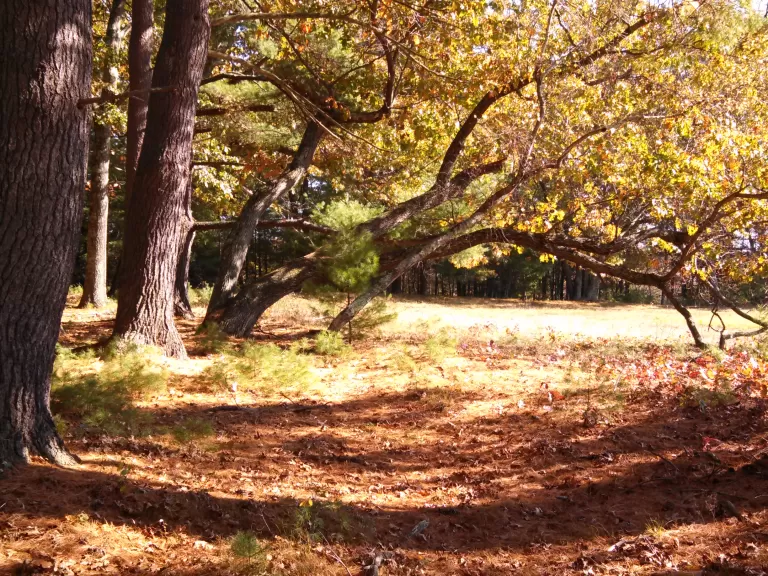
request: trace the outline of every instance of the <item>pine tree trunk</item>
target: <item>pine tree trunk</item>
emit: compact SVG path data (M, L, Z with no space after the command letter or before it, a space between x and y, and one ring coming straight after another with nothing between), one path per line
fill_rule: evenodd
M131 91L144 90L150 90L152 83L152 75L151 60L153 44L153 0L132 0L131 21L131 33L128 53L129 87ZM133 187L146 127L149 95L130 98L128 102L126 146L126 176L125 199L126 210L129 203Z
M147 90L151 89L152 79L151 59L153 46L153 0L132 0L131 19L131 31L128 54L129 86L131 91ZM127 120L124 210L126 215L132 192L139 156L145 133L149 94L133 97L128 100ZM122 266L122 252L116 264L108 295L114 297L120 282Z
M83 308L91 305L99 308L104 306L107 301L107 243L108 221L108 188L111 127L106 124L94 124L91 185L89 195L89 211L88 218L86 268L82 295L78 307Z
M574 291L573 300L578 301L582 300L583 285L584 271L580 269L576 269L575 274Z
M34 451L52 462L67 465L75 462L57 434L49 406L51 369L69 282L73 270L81 219L89 135L87 110L78 109L77 101L90 95L91 65L91 0L48 2L25 0L6 0L0 9L0 87L0 209L0 467L26 461Z
M146 133L142 147L126 219L126 232L114 335L137 343L160 346L168 356L186 357L184 346L174 324L174 288L180 240L188 233L189 224L185 214L185 198L189 181L197 93L206 59L209 34L208 0L168 0L166 7L166 22L153 76L153 87L175 86L174 92L156 92L150 96Z
M594 302L598 301L599 297L600 283L600 277L595 274L589 273L589 279L588 290L586 295L586 299L590 301Z
M324 134L323 130L316 122L309 122L298 149L291 162L265 194L255 195L250 198L243 209L232 232L226 240L222 248L218 277L213 289L205 321L213 321L215 313L226 305L233 295L257 226L264 214L272 204L290 191L301 182L311 164L316 150Z
M112 129L102 109L94 113L92 174L89 196L89 218L87 236L86 270L82 296L79 304L81 308L88 306L103 307L107 301L107 243L109 203L108 193ZM111 91L115 91L119 80L116 71L113 73L114 54L121 42L120 25L124 12L124 0L113 0L110 11L105 39L106 53L102 63L101 78Z

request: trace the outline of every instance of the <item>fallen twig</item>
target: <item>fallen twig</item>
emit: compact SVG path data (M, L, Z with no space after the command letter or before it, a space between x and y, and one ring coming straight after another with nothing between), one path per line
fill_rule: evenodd
M676 472L676 473L680 473L680 471L678 467L666 457L648 448L646 448L646 452L647 451L651 454L659 458L672 467Z
M343 561L333 550L330 546L330 544L323 534L323 538L326 543L327 547L326 549L329 555L343 566L348 576L352 576L351 572L347 566Z

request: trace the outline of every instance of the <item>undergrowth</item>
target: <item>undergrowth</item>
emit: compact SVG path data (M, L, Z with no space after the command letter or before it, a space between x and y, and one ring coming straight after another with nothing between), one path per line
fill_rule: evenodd
M239 350L228 348L205 370L203 377L214 389L222 391L260 391L266 393L272 393L286 389L304 389L312 382L311 361L310 357L302 352L306 343L300 342L285 350L274 344L245 343Z
M344 341L344 339L340 333L335 331L322 331L317 336L315 344L315 350L318 354L326 356L341 357L349 355L352 351L352 347Z
M230 543L230 550L232 554L238 562L241 573L252 575L260 574L264 574L268 564L266 548L261 543L255 534L249 531L240 531L235 534Z
M406 346L402 346L394 352L396 353L391 356L391 363L392 367L401 372L407 372L414 373L418 368L418 363Z
M215 432L210 422L204 419L192 417L186 419L174 426L171 430L171 434L178 442L183 444L213 436Z
M222 352L228 349L230 345L229 340L229 336L215 323L206 323L201 326L197 332L200 336L199 342L201 347L205 353L217 353Z
M51 395L51 406L58 419L57 425L62 429L70 427L64 421L80 421L85 427L99 430L109 434L138 433L150 422L148 416L135 407L135 402L159 393L165 390L169 376L168 371L155 360L157 353L151 349L123 343L114 343L107 348L100 362L92 351L76 354L70 350L59 348L53 371Z
M208 306L212 294L213 286L203 283L202 285L196 288L189 288L189 299L192 307L200 307L204 308Z
M458 339L447 329L443 328L424 342L424 351L427 357L434 363L440 363L447 357L455 354L458 343Z

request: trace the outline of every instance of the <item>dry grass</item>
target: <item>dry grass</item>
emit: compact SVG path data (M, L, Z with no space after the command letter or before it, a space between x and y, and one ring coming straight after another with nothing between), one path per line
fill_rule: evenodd
M392 332L408 331L414 325L426 323L434 329L445 327L461 330L480 324L490 323L502 330L516 330L523 334L535 336L553 331L574 337L602 338L612 338L616 337L661 340L689 339L690 335L683 319L673 308L650 305L597 304L569 302L547 302L525 303L521 301L454 298L450 299L401 300L394 306L399 317L389 327ZM702 333L709 342L716 343L718 334L706 330L712 314L706 309L692 309L692 313ZM720 314L730 330L750 328L751 324L729 310Z
M379 339L358 343L344 356L322 356L303 350L313 378L305 388L230 390L206 386L206 371L222 357L206 351L194 321L179 323L192 358L185 362L163 361L171 376L168 387L135 404L152 419L144 437L108 436L68 423L67 442L84 460L80 468L62 471L39 461L0 480L0 572L27 567L63 574L208 574L333 575L359 574L374 552L386 551L381 575L662 574L671 568L703 575L730 565L735 574L757 574L768 562L766 539L768 471L750 469L768 447L764 400L758 396L766 374L762 359L748 376L749 359L701 357L679 338L685 326L673 311L652 307L544 306L533 308L507 302L397 302L398 316ZM311 302L297 297L266 318L255 340L287 349L318 326ZM67 309L62 342L69 346L95 341L109 332L109 313ZM733 390L738 402L688 407L683 400L700 388L713 389L722 379L750 384ZM248 561L231 553L237 534L249 534L258 540L258 557ZM743 522L728 515L722 499L732 502L743 516ZM410 531L426 518L430 526L411 538ZM652 337L669 328L663 347ZM634 338L609 337L619 331Z

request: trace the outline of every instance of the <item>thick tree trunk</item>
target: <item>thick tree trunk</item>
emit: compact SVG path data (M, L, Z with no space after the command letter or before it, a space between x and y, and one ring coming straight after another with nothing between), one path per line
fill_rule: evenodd
M174 287L179 246L190 225L185 214L185 198L189 181L197 93L206 59L209 34L208 0L168 0L166 7L165 27L153 77L153 87L174 86L174 92L155 92L150 97L146 131L126 219L126 232L114 335L137 343L160 346L169 356L186 357L184 346L173 322Z
M575 278L574 285L573 300L578 301L582 300L584 271L577 268L575 271Z
M259 222L270 206L300 183L305 176L324 133L323 129L316 122L309 122L298 149L291 162L265 194L255 195L249 199L238 218L236 225L222 247L218 278L214 286L206 317L206 322L212 321L216 311L224 307L232 297L244 264L248 250Z
M152 82L151 60L153 49L153 0L132 0L131 19L131 31L128 54L129 86L130 91L150 90ZM126 152L124 208L126 214L130 203L139 157L145 133L149 94L136 96L129 98L127 116ZM114 297L120 282L122 267L122 253L116 265L108 295ZM123 237L125 236L123 225Z
M588 287L585 299L589 301L596 302L599 298L600 282L600 278L597 274L588 273Z
M78 100L90 96L91 64L91 1L87 0L48 2L25 0L6 0L0 9L0 52L2 59L0 70L0 190L0 467L26 461L33 451L53 462L65 465L75 463L57 434L49 406L50 378L62 313L73 268L81 222L88 144L88 112L77 107Z
M89 215L87 243L86 270L82 296L79 304L81 308L90 305L101 307L107 303L107 241L109 204L108 193L112 128L102 109L94 114L91 187L89 194ZM113 70L114 54L122 40L120 30L124 9L124 0L112 0L105 39L106 51L100 74L107 88L115 92L119 79L116 70Z
M152 75L151 60L153 45L153 0L132 0L131 21L131 31L128 54L129 84L130 91L149 90L152 84ZM128 99L126 147L126 181L125 198L126 210L129 203L133 187L146 127L149 94Z

